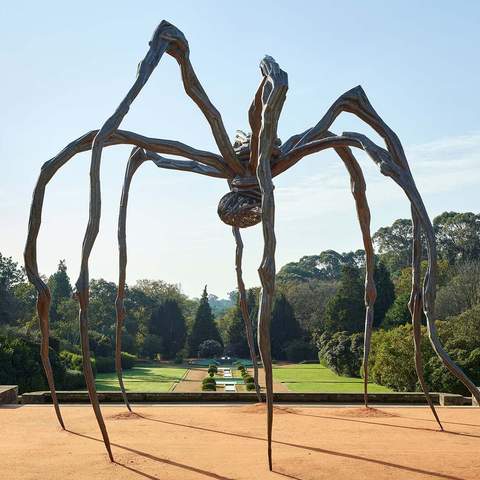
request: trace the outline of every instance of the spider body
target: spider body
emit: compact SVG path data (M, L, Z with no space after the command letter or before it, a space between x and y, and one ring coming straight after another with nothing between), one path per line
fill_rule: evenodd
M188 43L182 32L168 22L162 20L149 43L149 50L139 65L135 81L115 111L98 130L92 130L72 142L42 167L33 195L24 257L26 274L37 291L37 309L42 337L41 356L58 421L65 429L57 398L49 356L49 314L51 297L49 289L39 273L37 262L37 239L40 228L46 186L56 172L76 154L91 150L89 219L83 242L80 273L76 283L84 372L88 392L109 457L113 461L109 438L98 401L91 364L88 336L89 259L99 228L101 208L100 169L102 150L112 145L125 144L134 146L126 168L118 219L119 274L116 307L116 336L115 365L125 405L130 409L122 378L121 363L121 336L125 316L124 299L126 288L126 216L130 184L137 169L146 161L153 161L159 168L190 172L227 180L230 191L219 200L218 213L223 222L231 226L236 243L235 262L240 305L253 364L257 399L267 403L267 439L269 468L272 469L273 383L270 339L270 322L275 286L275 208L273 178L292 167L305 156L332 148L345 166L349 176L365 252L365 326L363 368L365 406L368 401L368 359L376 293L373 275L375 261L370 229L370 212L366 196L366 186L361 168L352 152L351 147L363 150L377 165L383 175L392 179L404 192L410 203L413 229L412 288L409 305L414 329L415 365L421 387L438 424L442 427L424 379L421 349L421 314L425 313L431 344L447 369L460 380L480 404L480 393L474 384L450 358L439 340L434 319L436 283L436 248L433 227L414 181L400 140L376 112L360 86L346 92L335 101L315 126L292 136L283 145L277 137L277 125L288 87L288 77L271 56L266 56L260 63L262 78L249 110L250 135L238 131L233 146L229 140L220 114L209 99L196 75L190 60ZM118 129L125 115L165 53L174 57L179 64L185 91L201 110L209 124L220 154L199 150L177 141L149 138L136 133ZM259 350L265 374L265 398L261 395L257 371L257 362L242 273L243 245L239 229L262 223L264 246L262 259L258 271L262 288L259 305L257 334ZM386 148L381 148L364 135L353 132L336 135L329 130L335 120L343 112L352 113L369 125L384 140ZM421 244L422 231L425 236L428 248L428 269L422 286L420 282ZM167 158L158 154L176 155L185 160Z

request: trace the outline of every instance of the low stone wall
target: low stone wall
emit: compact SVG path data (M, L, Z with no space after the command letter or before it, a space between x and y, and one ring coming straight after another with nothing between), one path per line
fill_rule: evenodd
M243 393L235 392L228 393L222 392L184 392L154 393L143 392L139 393L128 393L129 401L133 403L202 403L258 402L255 393L247 392ZM363 404L363 393L311 393L279 392L274 394L274 401L278 403L314 403L337 404ZM391 404L426 405L424 394L416 392L394 392L392 393L375 393L369 394L369 404ZM471 399L460 395L431 393L433 402L438 405L471 405ZM88 392L70 391L58 391L57 395L60 403L89 403ZM46 404L51 403L51 396L49 391L25 393L22 396L22 404ZM101 403L123 403L120 392L97 392Z
M0 385L0 404L17 404L18 402L18 386L14 385Z

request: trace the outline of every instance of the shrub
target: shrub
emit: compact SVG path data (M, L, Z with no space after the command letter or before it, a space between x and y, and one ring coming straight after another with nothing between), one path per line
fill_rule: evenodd
M77 370L66 370L66 372L62 388L65 390L76 390L86 388L85 378L82 372Z
M218 371L218 367L216 365L212 364L210 365L209 365L208 369L208 373L211 374L216 374Z
M238 370L242 372L245 371L245 366L243 364L239 364L237 368Z
M248 376L249 374L247 369L245 369L241 371L242 378L243 377Z
M244 378L244 380L245 384L254 383L254 378L252 376L248 375L247 374Z
M83 373L83 356L78 354L64 350L60 353L60 357L67 369L71 370L75 370ZM96 363L96 359L91 357L92 370L95 377L97 373Z
M102 357L98 356L100 357L96 357L96 362L97 372L100 373L110 373L115 372L115 361L113 357Z
M18 385L20 393L28 391L44 390L48 388L40 355L40 345L29 340L20 337L12 338L0 336L0 384ZM49 351L49 356L55 380L59 386L63 384L66 371L65 365L61 360L58 354L50 348Z
M215 340L209 339L204 341L199 345L198 356L201 358L206 358L217 357L222 354L223 348L221 344Z
M337 332L332 335L328 333L323 333L320 337L316 339L316 344L319 349L319 353L320 363L325 365L339 375L358 377L360 376L360 368L362 364L363 352L363 334L359 333L349 334L345 331L341 332Z
M212 377L205 377L202 382L202 390L205 391L216 391L216 382L214 378Z
M136 356L126 352L121 352L121 363L122 369L128 370L133 368L136 360L138 360Z
M246 390L248 391L255 390L255 384L253 383L246 383Z

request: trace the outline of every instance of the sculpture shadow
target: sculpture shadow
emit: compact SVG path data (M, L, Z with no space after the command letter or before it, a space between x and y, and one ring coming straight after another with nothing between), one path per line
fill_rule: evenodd
M164 458L155 456L147 452L145 452L129 447L111 442L111 445L151 460L176 467L209 477L216 480L233 480L233 479L203 469ZM160 480L159 478L145 473L115 461L114 463L125 468L152 480ZM103 445L103 440L66 429L66 431L71 434L97 442L102 443Z
M465 480L461 477L455 476L429 470L417 468L363 456L316 447L277 440L273 440L272 443L301 449L327 455L355 460L393 468L403 471L413 473L418 473L448 480ZM266 442L267 438L258 437L250 435L213 429L211 428L190 425L152 418L136 413L137 416L143 419L159 423L186 428L213 433L246 439ZM294 476L278 471L274 472L295 480L303 480ZM435 432L435 430L425 429L428 431ZM375 422L370 422L376 425L379 425ZM336 420L336 417L329 417Z
M445 433L453 435L470 437L475 438L480 438L480 435L461 432L455 432L447 430L442 431L437 428L418 427L414 426L401 425L383 422L376 422L367 420L336 416L320 415L310 414L293 411L289 413L296 415L330 420L341 421L364 424L377 426L391 428L431 432L436 433ZM400 417L405 418L414 419L409 417ZM442 422L443 423L454 423L452 422ZM414 420L424 420L418 418ZM459 425L465 425L464 423Z

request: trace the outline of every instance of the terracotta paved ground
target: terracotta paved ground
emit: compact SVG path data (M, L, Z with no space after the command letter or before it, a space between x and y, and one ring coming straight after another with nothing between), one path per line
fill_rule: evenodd
M133 406L137 415L127 415L124 407L103 405L103 409L117 464L108 461L90 406L62 406L68 431L62 431L58 426L51 406L25 406L17 408L0 408L0 479L5 480L71 480L84 479L115 480L182 480L201 479L288 480L351 479L355 480L418 479L477 480L480 475L480 409L458 407L438 408L447 432L439 432L428 408L385 408L367 411L358 408L296 407L277 409L274 421L274 472L268 472L266 462L265 421L263 406L253 405L227 406Z

